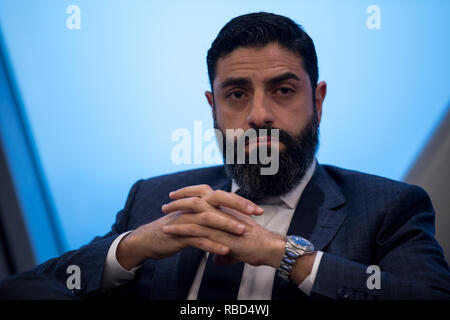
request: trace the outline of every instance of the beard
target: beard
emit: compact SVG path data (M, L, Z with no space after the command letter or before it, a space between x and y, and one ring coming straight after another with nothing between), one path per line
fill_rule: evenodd
M269 196L280 196L286 194L297 186L302 180L305 174L315 157L319 142L319 125L316 111L314 109L314 113L311 119L298 135L294 136L279 128L279 142L285 145L284 151L279 150L279 167L277 172L272 175L261 175L261 168L269 166L261 164L259 160L255 163L248 163L249 153L245 152L246 162L240 165L236 160L232 163L227 163L226 158L226 146L221 149L225 165L225 169L227 176L235 181L240 188L239 193L242 196L254 202ZM252 127L256 130L258 137L262 136L259 129L267 129L267 135L270 135L270 129L277 129L269 126L262 127ZM223 141L223 147L227 144L225 133L217 124L215 116L214 117L214 128L222 131ZM234 155L237 155L237 143L234 139ZM253 152L260 148L258 145Z

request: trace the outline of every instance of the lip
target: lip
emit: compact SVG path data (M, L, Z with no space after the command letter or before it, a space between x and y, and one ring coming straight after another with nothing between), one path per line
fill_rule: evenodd
M261 144L265 144L270 145L273 143L277 143L279 142L278 139L271 138L270 136L263 136L259 137L250 139L248 145L256 144L260 145Z

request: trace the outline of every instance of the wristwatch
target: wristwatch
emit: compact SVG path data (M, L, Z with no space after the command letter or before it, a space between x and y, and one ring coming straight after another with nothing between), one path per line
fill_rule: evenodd
M278 269L278 275L285 280L290 280L290 275L293 267L299 257L305 254L311 254L314 250L314 246L311 242L304 238L299 236L291 235L287 237L285 248L285 252L279 268Z

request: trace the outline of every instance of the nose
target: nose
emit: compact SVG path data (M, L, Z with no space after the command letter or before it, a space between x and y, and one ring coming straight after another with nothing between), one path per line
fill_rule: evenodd
M264 94L255 94L252 100L250 107L250 111L247 118L247 122L249 126L253 128L257 127L272 126L274 121L274 116L272 111L270 105L267 100L264 96Z

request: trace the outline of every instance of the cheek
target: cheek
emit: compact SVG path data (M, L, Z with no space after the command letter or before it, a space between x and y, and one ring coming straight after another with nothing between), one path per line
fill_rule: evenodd
M239 128L243 126L246 122L246 116L245 112L232 110L229 108L224 108L216 107L216 113L215 111L216 120L217 124L222 128Z
M295 100L289 107L281 108L276 112L276 119L278 120L280 128L284 129L290 133L299 133L313 117L313 109L312 98L304 97L298 97L300 98Z

